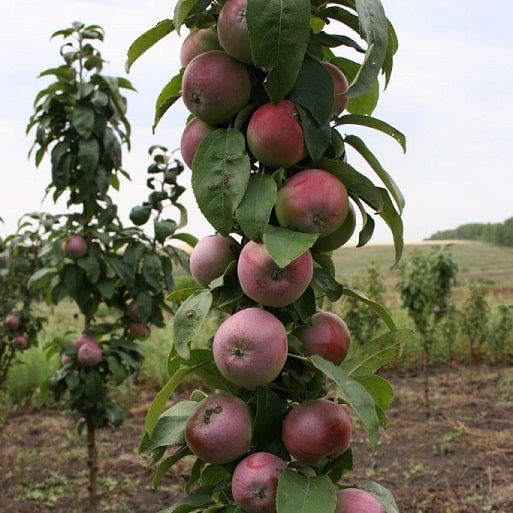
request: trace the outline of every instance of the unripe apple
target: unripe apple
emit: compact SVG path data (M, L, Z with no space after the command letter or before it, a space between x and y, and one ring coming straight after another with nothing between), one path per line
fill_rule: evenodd
M246 14L247 0L228 0L223 6L217 20L217 33L219 42L221 46L229 55L238 60L247 64L253 64L250 42L246 20Z
M233 473L231 485L232 494L235 501L246 513L276 513L276 496L279 477L281 473L287 466L286 462L278 456L268 452L255 452L239 462Z
M295 105L292 101L285 99L276 104L267 103L259 107L252 115L248 124L247 133L247 142L250 150L256 159L265 165L276 168L281 167L290 167L302 160L307 154L302 126L299 121L299 116Z
M145 323L139 322L132 322L129 329L132 336L136 339L140 340L144 340L149 337L151 331L149 325Z
M345 219L340 226L332 233L326 236L318 238L313 247L315 249L322 252L332 251L341 247L348 242L354 233L356 226L356 213L352 203L349 203L348 213Z
M27 347L28 343L28 342L27 338L23 335L18 335L13 338L12 342L15 347L20 349L25 348Z
M214 27L210 27L208 28L200 28L192 31L185 37L180 50L180 62L182 67L186 67L187 65L193 58L202 53L213 50L220 50L221 48L218 40L216 28Z
M94 366L98 364L102 357L102 351L100 346L97 343L89 342L80 346L78 351L77 358L82 365L90 367Z
M337 500L335 513L386 513L384 506L374 495L365 490L354 488L348 488L339 491L337 494Z
M321 311L314 314L311 319L311 325L304 326L299 328L296 333L304 348L307 355L318 355L326 360L338 365L346 358L350 345L350 335L349 330L345 322L336 314L332 312Z
M344 73L335 65L324 60L322 63L329 74L333 82L334 90L333 109L332 111L333 115L338 116L346 107L349 100L348 96L344 96L350 86Z
M235 260L235 258L239 251L239 247L236 241L230 237L217 234L202 237L196 244L191 253L189 266L191 274L196 281L205 288L215 279L223 275L228 265Z
M251 92L251 84L250 77L245 65L234 59L223 51L212 50L201 54L193 58L186 67L182 79L182 98L187 109L199 119L209 124L215 125L228 121L240 111L248 102Z
M78 348L79 348L83 345L90 343L97 344L97 341L95 337L87 333L83 333L74 341L74 345Z
M4 323L5 327L6 327L11 330L17 330L21 324L21 320L20 316L13 314L11 314L5 317Z
M287 180L279 190L275 208L276 216L280 225L288 229L310 233L318 233L322 236L326 236L336 231L344 221L348 213L349 206L347 190L342 182L332 174L322 169L313 168L300 171Z
M255 389L272 381L279 375L286 361L288 349L287 335L284 325L273 315L267 311L259 308L250 307L239 311L224 320L215 333L213 340L213 355L216 365L223 376L234 384L250 389Z
M242 290L252 300L263 305L273 307L284 307L298 300L307 289L313 277L313 260L309 249L284 268L280 268L271 258L263 244L249 241L244 246L239 257L237 265L237 273Z
M79 258L85 255L87 251L87 243L85 239L82 235L75 234L72 235L65 241L63 249L64 255L67 257L75 259L75 258Z
M186 126L181 136L180 147L183 160L188 167L192 169L192 165L194 157L201 142L211 131L215 130L215 127L204 122L194 117Z
M185 436L188 447L197 457L209 463L218 464L226 464L243 456L250 451L252 440L252 414L247 404L242 399L229 394L220 393L207 396L198 405L196 409L186 422L185 431Z
M352 428L350 418L343 407L327 399L309 400L296 406L286 416L283 423L282 438L285 445L291 456L301 462L312 465L320 464L325 458L333 458L343 454L348 448L350 444Z

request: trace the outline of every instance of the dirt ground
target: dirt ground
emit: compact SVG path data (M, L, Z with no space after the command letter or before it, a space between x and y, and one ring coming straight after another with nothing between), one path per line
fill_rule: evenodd
M349 477L354 482L376 481L393 491L400 511L404 513L513 513L513 369L504 369L498 378L496 370L481 367L448 369L430 378L431 417L427 418L424 411L422 376L387 376L394 386L396 398L389 412L389 427L381 433L379 449L374 457L370 454L363 434L356 425L352 445L355 470ZM84 442L76 433L73 420L50 409L38 410L20 410L9 415L0 432L0 511L7 513L31 513L48 512L65 513L85 511L87 502L87 472ZM137 454L136 448L143 429L144 417L149 398L143 394L131 409L131 416L119 430L102 431L99 435L100 475L99 485L101 512L155 513L172 504L181 494L180 468L165 477L158 491L151 488L152 471Z

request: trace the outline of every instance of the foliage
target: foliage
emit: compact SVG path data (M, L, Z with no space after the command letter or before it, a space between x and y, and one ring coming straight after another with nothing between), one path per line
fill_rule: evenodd
M336 281L332 255L312 248L318 236L279 227L274 216L275 193L292 174L302 168L321 167L343 181L359 210L362 222L358 245L363 246L372 238L374 223L369 208L381 216L393 231L396 262L400 259L403 247L401 212L405 203L399 188L364 142L354 135L341 136L351 124L371 128L388 134L405 149L405 138L397 129L370 115L376 105L380 72L388 85L398 39L378 0L340 2L248 0L246 18L254 66L247 66L252 80L252 101L233 118L211 131L201 142L192 164L192 186L198 206L217 233L236 237L242 247L250 240L263 244L279 270L307 251L311 251L315 262L312 282L300 299L282 308L266 308L284 323L289 336L289 354L281 374L272 382L253 391L234 385L220 373L213 359L211 347L196 347L193 343L213 309L227 316L249 306L264 308L245 295L239 285L235 262L207 287L174 291L168 301L181 304L175 314L173 343L168 362L169 380L154 399L146 419L146 431L140 443L140 453L156 464L155 486L170 467L192 453L185 440L185 425L197 402L205 397L205 392L195 391L189 399L167 407L168 398L182 381L193 375L200 379L207 390L219 390L238 396L249 405L254 416L252 451L269 450L291 462L279 478L277 504L279 513L300 510L288 499L295 495L303 513L333 513L334 503L319 499L334 494L353 465L350 449L339 457L308 466L291 461L281 439L282 418L293 406L310 399L326 397L351 407L367 433L370 449L376 450L379 427L386 426L386 411L393 398L392 386L375 372L396 358L411 330L398 330L389 312L379 303ZM308 325L312 316L328 302L336 302L345 294L368 305L381 316L388 331L360 345L339 367L317 355L306 356L295 334L297 327ZM297 107L308 153L305 161L288 169L272 169L262 164L247 150L245 130L249 117L259 105L270 101L275 103L289 97ZM231 497L230 480L235 462L218 466L194 457L190 472L185 477L185 497L164 512L214 511L231 512L241 511ZM215 26L223 2L178 0L173 17L162 21L136 39L128 50L127 71L143 53L171 32ZM348 113L332 119L333 88L321 64L322 60L332 62L350 77ZM153 130L181 94L183 69L170 78L157 99ZM359 153L379 180L378 184L346 162L346 143ZM378 485L367 484L391 513L398 511L390 494ZM334 50L343 47L356 51L359 58L355 61L335 56ZM333 22L343 26L352 35L328 33Z

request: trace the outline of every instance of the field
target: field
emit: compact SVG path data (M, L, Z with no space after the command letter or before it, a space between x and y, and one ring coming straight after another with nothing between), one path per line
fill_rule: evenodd
M445 364L432 369L430 381L432 412L427 419L423 408L423 379L414 367L388 369L383 375L394 385L396 396L389 414L389 427L382 432L377 454L371 456L362 431L356 422L352 446L355 471L347 478L359 483L369 480L376 481L393 490L401 513L510 513L513 509L513 446L513 367L505 365L499 368L486 365L472 366ZM0 511L23 513L85 511L87 495L87 475L84 440L76 434L75 421L54 408L51 402L25 398L23 404L4 397L1 402L0 455ZM137 454L137 445L143 430L145 412L162 379L158 363L168 350L164 342L159 354L148 354L148 366L139 384L125 392L131 415L119 430L104 430L99 435L101 512L158 512L181 496L182 475L188 469L183 466L168 474L157 491L151 488L152 471ZM465 283L476 280L487 285L490 298L511 303L513 299L513 251L475 243L456 243L449 248L459 266L457 295L463 296ZM387 263L393 264L393 248L388 246L369 246L364 248L342 250L336 256L338 277L344 281L365 268L373 259L380 262L381 270L388 287L387 297L392 301L398 300L392 288L398 275L396 270L389 271ZM404 261L415 247L408 245Z

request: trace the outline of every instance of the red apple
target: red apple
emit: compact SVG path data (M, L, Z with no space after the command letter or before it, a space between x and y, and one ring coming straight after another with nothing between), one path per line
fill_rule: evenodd
M18 348L23 349L21 348L26 348L28 344L28 340L27 339L24 335L18 335L13 338L12 342L15 347Z
M338 116L346 107L349 100L348 96L344 96L350 86L344 73L335 65L324 60L322 63L332 79L334 88L333 115Z
M11 330L17 330L21 324L21 320L20 316L13 314L11 314L5 317L4 323L5 327L6 327Z
M288 229L310 233L318 233L322 236L326 236L336 231L341 225L347 216L349 207L348 194L344 185L337 177L325 170L313 168L300 171L287 180L279 190L275 210L279 224Z
M209 463L218 464L224 464L240 458L250 451L252 440L252 414L247 404L241 399L232 395L220 393L208 396L199 403L196 409L186 422L185 431L185 437L189 448L197 457Z
M223 275L228 265L234 261L239 249L237 243L233 238L223 236L219 234L213 234L202 238L198 241L191 254L190 259L190 272L194 279L205 288L215 279Z
M284 419L282 434L283 441L291 456L297 460L304 463L314 465L321 463L324 459L336 457L344 453L348 448L350 444L352 428L349 416L343 407L327 399L318 399L305 402L293 408Z
M219 42L225 51L234 58L247 64L253 64L253 62L248 31L246 20L246 12L247 0L228 0L223 6L217 20L217 33Z
M214 27L210 27L208 28L200 28L192 31L185 37L180 50L180 62L182 67L186 67L187 65L193 58L202 53L213 50L220 50L221 48L218 40L216 28Z
M209 133L216 128L196 118L193 118L186 126L182 134L180 144L181 153L184 161L187 166L192 169L192 163L197 150L201 142L206 136Z
M348 213L345 219L340 226L332 233L326 236L318 238L313 247L320 252L332 251L341 247L348 242L354 233L356 226L356 213L353 205L349 203Z
M79 258L85 255L87 251L87 243L84 237L80 235L76 234L69 237L64 244L63 251L65 255L70 258Z
M72 361L71 357L68 355L64 353L62 353L60 357L60 361L62 366L66 365Z
M83 333L74 341L74 345L79 348L83 345L90 343L97 344L97 341L95 337L89 334L85 333Z
M136 302L135 301L131 301L127 306L126 308L126 312L128 316L131 320L135 322L139 322L140 320L138 312L138 307Z
M276 496L278 483L278 479L281 473L287 466L286 462L279 457L271 453L265 452L255 452L238 463L233 473L231 485L232 494L235 501L246 513L276 513Z
M149 337L151 331L149 325L145 323L139 322L132 322L130 325L130 333L134 338L139 340L143 340Z
M335 513L386 513L384 506L373 494L364 490L355 488L348 488L339 491L337 494L337 500Z
M275 168L292 166L300 161L306 156L307 152L305 145L303 131L295 105L291 100L283 100L275 104L267 103L259 107L253 114L250 119L247 130L247 140L249 148L255 158L265 165Z
M254 389L271 382L279 375L286 361L288 349L287 334L284 326L274 315L263 309L250 307L239 311L227 318L219 327L213 339L213 354L214 360L221 374L232 383L250 389Z
M297 330L296 335L302 343L307 355L318 355L322 357L326 360L338 365L344 360L347 355L350 344L350 335L349 330L346 324L339 316L334 313L325 311L321 311L314 314L311 319L311 325L301 327Z
M102 357L102 351L100 346L96 343L89 342L80 346L78 352L77 359L82 365L90 367L94 366L98 364Z
M290 304L299 299L308 287L313 276L313 260L310 251L305 252L284 268L280 268L271 258L263 244L250 241L244 245L238 260L237 271L240 285L244 293L252 300L263 305L273 307L283 307Z
M182 79L182 96L185 106L200 120L213 125L226 122L238 113L248 102L251 92L251 81L245 65L235 60L223 51L212 50L201 54L193 58L186 67Z

